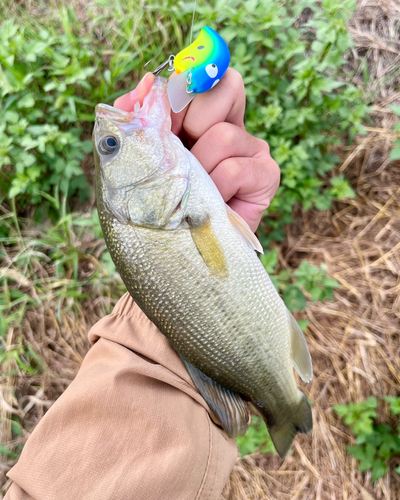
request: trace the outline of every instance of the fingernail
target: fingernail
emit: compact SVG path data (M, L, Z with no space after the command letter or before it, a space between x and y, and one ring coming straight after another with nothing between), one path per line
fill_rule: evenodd
M143 86L143 84L146 78L151 73L147 72L140 81L137 86L134 90L130 92L130 96L131 100L136 99L137 97L140 93Z

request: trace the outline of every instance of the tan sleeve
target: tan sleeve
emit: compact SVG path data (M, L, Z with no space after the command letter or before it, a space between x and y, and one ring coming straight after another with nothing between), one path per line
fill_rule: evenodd
M95 325L88 335L94 344L88 353L76 378L46 414L27 441L19 461L7 475L14 481L4 500L121 500L192 500L218 500L237 455L236 445L211 419L208 407L197 391L179 358L166 339L136 306L129 295L125 295L118 303L112 315L108 316Z

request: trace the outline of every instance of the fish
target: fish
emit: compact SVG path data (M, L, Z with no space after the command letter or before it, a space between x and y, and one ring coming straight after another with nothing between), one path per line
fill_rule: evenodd
M225 203L213 181L198 161L171 131L170 107L167 94L167 80L158 75L142 106L136 104L133 112L126 112L105 104L97 104L93 137L97 208L105 241L115 266L133 299L146 315L167 338L184 363L195 385L229 437L236 437L247 432L249 421L249 401L264 419L277 452L284 458L298 432L307 433L312 430L312 413L308 399L297 387L293 367L306 383L312 380L312 362L303 332L277 292L257 254L263 250L257 238L244 220Z

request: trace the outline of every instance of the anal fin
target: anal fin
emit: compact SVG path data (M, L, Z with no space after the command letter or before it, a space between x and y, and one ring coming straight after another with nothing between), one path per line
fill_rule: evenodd
M293 365L300 376L305 382L311 382L313 375L312 362L305 337L297 322L289 310L287 312L289 318L291 333L291 353Z
M181 358L194 384L216 417L217 417L226 433L231 438L235 438L246 433L248 429L249 417L249 411L246 404L240 396L235 392L225 388L213 380L188 362L181 356Z

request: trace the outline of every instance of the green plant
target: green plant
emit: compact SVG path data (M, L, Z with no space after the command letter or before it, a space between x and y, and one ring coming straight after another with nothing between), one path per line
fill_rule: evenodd
M23 26L13 19L3 22L0 32L0 80L1 84L0 121L0 188L11 198L18 196L20 205L26 203L37 204L49 195L58 196L59 192L72 195L76 192L82 197L88 196L88 186L80 165L86 153L91 152L91 141L81 141L82 124L89 118L84 109L94 105L85 101L80 95L81 88L91 88L88 79L96 70L93 53L84 37L79 44L65 34L58 36L43 28L36 30L27 25ZM76 106L83 101L86 108Z
M399 138L395 140L394 144L394 148L391 150L390 155L390 160L400 160L400 138ZM400 106L393 105L388 107L398 116L400 117ZM394 129L395 133L400 131L400 120L395 124ZM396 136L399 137L399 135Z
M298 201L306 211L312 207L322 210L330 208L332 200L355 196L344 177L332 178L329 185L324 179L339 160L333 149L347 136L349 141L358 133L365 133L362 121L368 109L362 100L362 91L345 81L343 67L345 63L344 53L353 45L345 25L356 5L356 0L346 0L339 2L332 0L280 1L270 0L242 2L221 0L212 6L199 6L199 10L208 23L216 23L221 34L229 43L232 55L232 66L240 71L244 79L247 97L246 124L250 132L269 142L272 155L281 168L282 174L281 186L269 209L265 222L269 227L269 234L260 234L261 243L266 248L271 240L280 240L284 238L283 225L291 221L294 206Z
M83 22L78 17L73 7L58 6L49 17L45 3L37 7L46 10L46 24L37 19L33 22L23 9L16 8L19 16L9 18L6 4L0 12L0 189L11 199L16 198L18 211L29 205L46 205L38 214L47 214L52 207L52 199L67 194L69 198L76 193L81 200L90 196L89 187L81 166L83 158L93 150L89 135L97 102L112 102L119 95L131 87L138 74L123 78L134 70L142 71L144 62L158 55L170 38L182 40L180 30L176 31L185 16L181 9L174 9L172 1L166 0L160 5L140 5L140 15L138 15L138 5L123 1L110 7L109 3L98 0L99 8L88 11L90 17ZM168 34L160 40L159 33L160 23L157 17L162 14ZM105 33L100 39L96 27L100 23Z
M0 188L11 197L17 197L17 205L47 203L47 194L56 197L61 193L77 194L82 198L89 194L81 166L82 159L90 150L88 136L96 102L110 102L132 86L142 72L144 62L153 59L158 63L188 43L193 5L188 3L177 4L169 0L156 3L120 1L110 7L109 2L96 0L96 9L89 10L86 20L78 19L72 7L59 6L45 24L33 22L26 16L8 19L5 8L0 33L0 81L1 85L0 124ZM269 0L242 2L238 0L198 4L193 34L207 24L217 29L228 42L232 53L231 65L243 75L247 96L246 124L250 132L268 141L273 155L282 168L282 185L270 208L265 222L268 231L259 235L264 248L273 240L284 239L283 225L289 222L296 201L306 208L328 209L332 200L354 195L346 179L340 176L327 181L325 176L339 160L333 151L345 135L350 139L357 133L363 133L362 120L368 112L360 91L346 81L343 54L352 45L345 24L355 6L355 0L336 2L332 0ZM102 36L95 30L100 25Z
M248 432L243 436L236 438L236 442L239 448L239 450L242 456L256 452L265 453L271 452L272 453L276 453L275 448L269 434L266 426L262 418L252 415L251 422Z
M314 302L328 300L333 300L333 289L340 285L335 279L327 277L327 266L322 263L319 268L310 264L304 260L295 271L284 269L277 274L275 274L278 261L278 251L275 249L260 256L260 260L269 274L272 281L277 291L281 293L284 301L290 311L297 310L303 310L306 306L308 297ZM306 327L307 321L300 321L299 323L302 328Z
M0 366L5 366L8 362L13 361L14 370L20 370L32 375L41 373L45 368L40 358L29 343L24 342L20 336L14 339L12 348L6 348L7 334L11 329L19 329L27 312L46 306L54 310L56 319L60 321L62 313L72 310L79 310L85 301L92 293L101 297L113 296L116 300L124 293L125 289L115 270L104 243L100 239L102 235L97 212L86 215L64 213L61 211L58 223L49 227L31 227L27 230L19 225L15 227L15 218L11 217L2 220L8 220L7 236L0 237ZM1 370L4 375L10 375L5 371Z
M366 471L371 470L373 482L384 476L387 470L389 460L395 456L400 456L400 425L395 431L391 426L377 422L378 414L377 410L378 406L378 400L374 397L370 397L363 402L338 405L334 406L334 411L343 418L345 424L350 427L356 436L356 445L347 447L348 451L359 461L359 471ZM387 396L383 398L389 405L390 412L394 416L400 415L400 397ZM394 469L400 475L400 465Z

